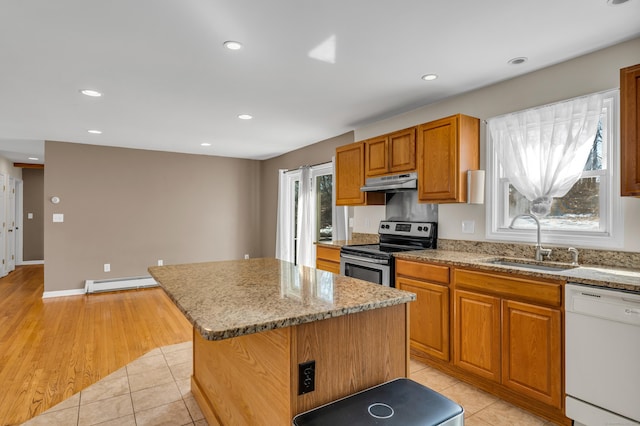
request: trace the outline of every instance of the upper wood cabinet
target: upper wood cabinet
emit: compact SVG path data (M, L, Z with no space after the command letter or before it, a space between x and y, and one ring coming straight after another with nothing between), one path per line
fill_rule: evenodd
M336 186L336 205L383 205L385 202L385 193L371 193L359 191L365 182L365 142L357 142L352 144L347 145L336 148L335 166Z
M472 117L458 114L418 126L417 139L418 169L418 199L423 202L436 203L445 203L466 202L467 198L466 189L466 171L479 169L479 119Z
M389 134L374 138L365 141L366 154L365 155L366 164L365 173L367 177L375 176L406 171L414 171L416 168L416 126Z
M640 64L621 69L620 74L621 112L621 196L633 196L640 197Z

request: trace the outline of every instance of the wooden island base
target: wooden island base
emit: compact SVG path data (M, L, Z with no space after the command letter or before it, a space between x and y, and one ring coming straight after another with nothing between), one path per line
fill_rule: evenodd
M407 303L318 321L215 341L204 340L194 328L193 339L194 368L191 386L194 396L210 425L289 425L295 415L343 397L398 377L409 377L408 323ZM315 391L298 396L298 364L315 359Z

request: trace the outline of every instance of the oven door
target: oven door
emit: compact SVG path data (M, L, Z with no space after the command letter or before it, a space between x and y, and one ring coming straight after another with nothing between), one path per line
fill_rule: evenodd
M340 259L340 274L387 286L393 286L391 273L390 260L386 259L378 259L356 256L349 254L341 254Z

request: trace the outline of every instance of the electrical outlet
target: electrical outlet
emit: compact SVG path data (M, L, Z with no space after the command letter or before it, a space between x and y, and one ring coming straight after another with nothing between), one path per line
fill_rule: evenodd
M161 259L160 258L157 262L157 266L163 266L163 260Z
M104 266L104 272L110 272L110 265L109 263L105 263Z
M299 364L299 382L298 395L306 394L315 390L315 360L312 360Z
M244 259L249 259L250 257L250 255L249 254L245 254L244 257Z

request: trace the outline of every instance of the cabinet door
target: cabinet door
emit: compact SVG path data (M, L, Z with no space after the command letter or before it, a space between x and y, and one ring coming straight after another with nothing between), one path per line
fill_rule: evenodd
M366 155L365 153L366 169L366 176L370 176L383 175L389 171L388 164L388 140L386 136L376 138L365 141Z
M634 66L622 69L620 72L621 114L621 196L633 196L640 197L640 64Z
M412 171L416 170L416 127L396 132L388 136L389 172L395 172Z
M409 305L410 313L410 343L411 347L434 357L444 360L449 362L449 287L415 280L399 276L396 281L396 287L416 294L417 300Z
M466 174L467 170L477 170L479 166L479 119L460 114L420 125L418 129L417 142L418 164L418 199L423 202L440 203L466 202Z
M364 141L355 143L336 148L336 162L335 166L336 184L336 205L371 205L376 204L381 205L385 203L384 193L366 193L359 190L364 184L365 177L364 172L364 161L365 155Z
M450 201L456 199L457 176L457 120L455 116L420 125L418 131L418 147L419 167L418 196L420 200L433 201Z
M500 334L501 326L500 299L492 296L456 289L454 293L454 364L460 368L482 377L500 382Z
M536 399L554 407L561 408L562 404L561 396L563 371L562 366L562 351L561 314L558 309L552 309L509 300L502 300L503 325L502 336L502 384L528 397Z

